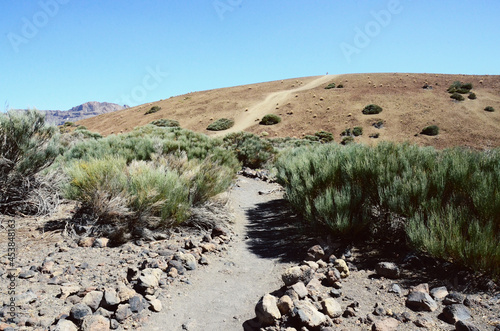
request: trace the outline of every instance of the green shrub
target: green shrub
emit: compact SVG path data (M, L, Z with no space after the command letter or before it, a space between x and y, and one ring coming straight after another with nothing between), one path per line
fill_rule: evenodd
M495 110L492 106L488 106L484 108L484 110L490 112L494 112Z
M151 107L148 111L146 111L145 115L146 115L158 112L160 109L161 111L161 107L157 106L155 106Z
M87 128L86 127L82 125L78 125L75 130L87 130Z
M363 114L368 115L375 114L379 114L382 110L383 109L379 106L374 104L369 104L371 105L367 105L362 111Z
M333 135L331 132L323 131L317 131L314 136L317 137L320 142L324 143L328 143L334 141Z
M331 89L336 87L336 84L335 83L331 83L324 88L326 89Z
M225 118L221 118L208 125L207 130L214 131L221 131L226 130L230 128L234 125L234 121L230 119Z
M345 145L349 144L354 143L354 138L351 136L344 136L341 141L342 146L343 145Z
M343 131L342 131L340 135L343 136L352 136L352 133L351 128L347 128Z
M372 138L376 139L380 137L380 134L378 133L373 134L369 135L370 138Z
M281 122L281 117L277 116L279 115L272 114L269 114L265 115L259 123L259 124L264 125L272 125L277 124Z
M451 84L447 91L452 94L454 93L465 94L469 93L470 91L473 87L471 83L463 83L459 81L455 81L455 82Z
M465 100L463 96L460 94L456 92L455 92L449 97L451 98L458 101L462 101Z
M276 152L270 142L251 133L243 132L239 132L237 133L233 133L226 135L223 139L224 143L223 146L234 152L244 167L249 167L255 169L264 166L267 162L271 160Z
M406 238L412 247L440 258L448 259L483 272L500 275L500 246L498 242L500 234L500 224L497 219L500 214L500 149L485 152L457 149L438 151L431 147L419 147L415 145L382 142L375 147L371 147L355 144L343 147L331 144L299 148L282 153L276 163L278 182L283 185L291 205L308 222L328 227L333 232L348 238L361 238L361 234L368 234L376 239L381 237ZM398 223L401 233L397 236L383 229L397 228ZM394 222L401 218L406 219L404 223Z
M39 213L42 208L43 201L38 200L32 201L34 191L43 184L38 174L52 164L60 151L58 143L57 127L45 125L45 115L35 110L29 110L25 112L11 111L5 114L0 114L0 213L20 212L25 213Z
M165 119L160 119L158 120L152 121L151 124L160 127L180 127L180 123L179 122L175 120Z
M344 85L340 83L340 84L337 85L337 88L344 88Z
M435 125L431 125L424 128L421 132L421 134L432 136L435 136L439 134L439 127Z
M70 121L65 121L67 122L64 122L63 126L66 127L74 126L75 125L74 123Z
M363 134L363 128L358 126L359 127L354 127L352 131L352 134L355 136L359 136Z
M320 138L318 136L314 135L306 135L302 138L310 141L319 142L320 140Z
M475 93L471 92L470 92L468 96L469 99L473 100L477 99L477 97Z

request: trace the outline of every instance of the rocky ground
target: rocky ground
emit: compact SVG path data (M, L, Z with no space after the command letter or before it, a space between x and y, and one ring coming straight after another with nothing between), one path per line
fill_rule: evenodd
M17 315L12 321L9 317L8 271L10 262L7 257L6 230L8 218L2 218L2 241L5 247L0 258L1 299L4 305L0 312L0 330L191 330L413 330L417 329L442 330L500 330L500 295L496 284L484 278L478 278L449 264L419 256L394 246L369 243L363 246L351 246L319 234L313 238L297 226L297 219L289 210L279 186L258 179L240 177L231 192L201 212L189 227L177 228L149 240L137 240L118 247L109 247L107 238L77 237L69 236L68 223L75 212L75 204L63 204L60 212L48 218L15 217L17 254L15 261ZM221 224L210 230L207 224ZM248 171L247 176L260 177Z

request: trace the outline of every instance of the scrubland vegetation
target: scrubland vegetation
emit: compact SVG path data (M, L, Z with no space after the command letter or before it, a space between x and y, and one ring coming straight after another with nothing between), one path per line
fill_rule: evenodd
M323 227L350 240L363 238L382 239L391 236L420 251L498 276L500 270L500 150L476 151L457 148L440 151L430 147L382 142L375 147L351 143L344 146L334 143L332 133L321 131L305 139L264 139L250 133L232 133L219 140L177 127L161 127L150 124L124 134L102 137L83 128L60 135L55 127L46 126L42 115L34 110L24 114L11 112L0 116L0 213L47 213L60 196L78 201L96 224L118 224L130 229L139 226L166 227L180 224L189 218L191 208L204 204L212 197L227 190L241 167L275 167L278 181L283 185L291 205L308 222ZM360 129L354 128L344 139L354 140L351 134Z

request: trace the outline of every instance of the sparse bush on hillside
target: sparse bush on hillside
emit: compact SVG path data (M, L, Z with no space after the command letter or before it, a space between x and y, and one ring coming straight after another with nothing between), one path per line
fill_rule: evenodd
M281 117L277 115L273 114L268 114L266 115L265 115L259 123L259 124L264 125L272 125L277 124L281 122Z
M354 138L351 136L344 136L341 141L342 146L343 145L347 145L353 143L354 143Z
M254 169L262 167L273 158L275 151L272 145L268 140L260 138L252 133L242 132L232 133L227 135L223 138L224 146L230 150L234 151L238 159L244 167L249 167Z
M208 125L207 130L214 131L221 131L226 130L230 128L234 125L234 121L230 119L225 118L221 118Z
M471 92L470 92L468 96L469 99L473 100L477 99L477 97L475 93Z
M367 105L362 111L363 114L368 115L375 114L379 114L382 110L383 109L379 106L374 104L369 104L371 105Z
M363 133L363 128L358 126L353 128L352 133L355 137L358 136L362 135Z
M161 107L157 106L155 106L151 107L148 111L146 111L145 115L146 115L158 112L160 109L161 111Z
M451 98L458 101L462 101L465 100L463 96L460 94L456 92L455 92L449 97Z
M484 108L484 110L490 112L494 112L495 110L492 106L488 106Z
M75 130L87 130L87 128L86 127L82 125L78 125Z
M500 196L497 191L500 186L500 149L485 153L459 149L437 151L433 148L406 144L382 143L373 148L355 144L343 147L333 144L294 149L281 154L276 163L278 182L282 184L293 207L306 221L325 226L347 238L354 238L367 233L376 238L406 238L411 246L440 258L449 259L479 271L484 271L500 276L500 247L497 242L500 235L500 224L497 219L500 214ZM395 222L400 218L406 219L405 223Z
M20 212L26 214L45 213L50 211L57 199L56 184L47 182L39 173L50 166L60 152L56 134L57 127L45 125L45 115L35 110L29 110L25 112L17 112L11 111L5 114L0 114L0 213L7 213ZM46 192L47 196L43 196Z
M74 123L70 121L66 121L63 125L64 127L68 127L76 125Z
M341 83L337 85L337 88L344 88L344 85Z
M421 132L421 134L427 135L430 136L435 136L439 134L439 127L435 125L431 125L424 128Z
M463 83L459 81L455 81L455 82L451 84L447 91L452 94L454 93L465 94L469 93L470 91L473 87L471 83Z
M175 120L165 119L160 119L158 120L152 121L151 124L160 127L180 127L180 123L179 122Z
M333 135L331 132L323 131L317 131L314 136L317 137L320 142L324 143L328 143L334 141Z
M320 142L320 138L318 136L314 135L306 135L302 138L308 140L315 142Z
M336 84L335 83L331 83L324 88L326 89L331 89L336 87Z

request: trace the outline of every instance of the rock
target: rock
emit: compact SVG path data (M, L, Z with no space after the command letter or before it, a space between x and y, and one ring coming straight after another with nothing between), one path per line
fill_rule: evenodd
M177 270L178 274L182 275L184 274L186 270L183 265L182 262L174 260L170 260L168 263L169 268L167 269L170 274L171 269L174 268Z
M307 252L307 259L311 261L315 261L320 260L324 257L325 254L324 251L320 245L316 245L311 247L310 247Z
M80 303L75 305L71 308L70 313L71 318L77 321L81 321L84 317L88 315L92 315L92 309L88 306L82 303Z
M37 296L31 289L25 292L14 296L14 300L18 306L19 306L27 304L32 304L38 300ZM4 302L5 306L6 305L8 304Z
M292 284L292 289L296 292L299 298L301 299L305 298L308 294L308 291L306 287L303 282L299 282L293 285Z
M396 319L392 318L388 318L378 321L376 321L372 326L372 330L375 331L391 331L396 330L399 324L399 323Z
M449 293L449 294L445 296L442 303L445 305L457 304L461 304L464 302L465 298L462 294L454 292L455 293Z
M129 299L129 306L132 313L139 313L145 309L146 309L148 305L147 304L144 298L140 295L137 295Z
M428 316L420 314L418 316L417 314L417 319L414 323L415 325L419 327L431 329L435 324L435 321L429 316Z
M314 271L315 271L319 268L319 264L313 261L304 261L303 263L308 266Z
M323 312L324 313L331 318L341 317L342 313L342 309L339 303L333 298L327 298L322 302Z
M333 298L337 298L341 297L342 293L342 290L340 289L338 289L334 288L336 289L331 289L329 293Z
M467 307L466 307L462 304L454 304L446 306L443 310L442 315L442 319L447 322L451 324L454 324L459 321L465 321L471 318L470 312Z
M102 248L107 247L109 243L109 239L107 238L101 237L103 238L99 238L95 239L95 240L92 246L98 248Z
M281 314L284 315L288 314L293 308L293 302L291 298L287 295L284 295L279 299L277 304L278 308L279 309Z
M307 327L314 328L318 327L326 321L326 316L317 310L315 306L309 301L301 300L303 301L298 301L295 305L294 309L294 313L298 318L301 322L301 323Z
M460 320L455 323L455 325L456 331L480 331L480 329L473 324L472 323Z
M56 331L78 331L78 329L76 325L72 322L68 320L64 319L60 319L53 330Z
M83 320L82 327L82 331L109 331L110 329L110 322L106 317L99 315L94 315L90 316L86 316Z
M107 318L110 318L113 314L114 313L110 311L103 308L104 307L99 307L101 308L98 308L94 314L94 315L98 315L103 316Z
M388 292L390 293L394 293L400 296L402 296L402 291L401 287L397 284L392 284L391 287Z
M132 312L129 304L120 304L117 309L115 313L115 318L118 322L122 323L125 320L132 315Z
M413 287L410 290L410 292L418 292L425 293L429 294L429 287L427 283L423 283Z
M275 321L281 318L281 314L278 308L277 303L277 298L269 294L266 294L260 299L255 308L256 317L262 325L262 326L273 325Z
M350 307L347 307L344 311L342 315L345 318L354 317L356 316L356 312L355 312L354 308Z
M447 296L449 293L446 287L442 286L443 287L439 287L433 288L430 292L431 296L436 300L440 300Z
M118 294L120 301L120 302L124 302L129 300L129 299L137 294L137 292L129 287L122 283L121 282L118 286Z
M326 273L326 277L325 279L326 285L330 286L334 286L335 283L341 280L340 273L335 269L338 272L336 273L332 270L331 270Z
M43 263L40 272L46 274L50 274L53 270L53 268L55 264L55 262L51 260L48 260Z
M400 270L398 266L394 263L390 262L381 262L377 264L375 269L377 274L380 276L392 279L396 279L400 277Z
M216 250L217 248L217 247L214 243L208 242L210 243L204 243L199 246L202 248L202 253L208 252L212 252Z
M220 225L216 225L212 230L211 237L214 238L218 236L227 236L228 232L229 231Z
M147 294L154 294L156 288L158 288L159 284L159 280L163 271L160 269L154 268L156 269L147 268L142 271L140 276L138 280L138 288Z
M432 298L428 293L418 292L411 292L408 296L406 303L407 307L415 311L427 311L431 312L435 311L438 307L436 302Z
M188 270L195 270L197 266L197 262L195 257L191 254L187 253L189 254L180 254L180 260L183 266Z
M345 261L341 259L337 259L334 264L335 268L339 271L342 278L345 278L349 276L349 269Z
M282 274L282 279L286 286L289 286L294 284L298 282L302 278L303 274L303 272L301 268L297 266L289 268Z
M81 238L78 243L78 246L83 247L92 247L93 244L95 240L95 238L91 237L83 237L85 238Z
M206 256L202 255L199 260L200 261L198 261L200 265L209 265L210 261L209 260Z
M113 330L115 330L119 328L120 326L119 322L115 319L111 319L110 322L110 328Z
M150 309L155 312L160 312L162 309L162 304L160 300L156 299L152 299L151 301L150 299Z
M94 311L98 308L102 300L103 296L103 292L99 291L91 291L85 295L81 302L82 303L88 306Z
M21 272L18 277L18 278L23 279L28 279L33 278L36 274L36 272L32 270L26 270L28 271Z
M104 304L109 307L118 305L121 301L119 296L116 290L112 288L107 288L104 292Z

